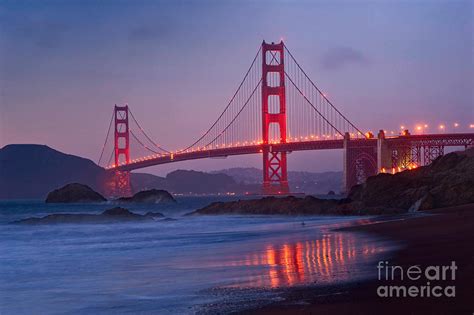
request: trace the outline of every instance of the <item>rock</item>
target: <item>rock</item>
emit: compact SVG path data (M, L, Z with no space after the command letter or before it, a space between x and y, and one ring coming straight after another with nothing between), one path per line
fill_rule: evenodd
M331 190L326 194L329 196L334 196L335 194L336 193L332 190Z
M153 216L136 214L124 208L118 207L106 210L100 214L54 214L39 218L29 218L13 222L15 224L67 224L65 223L74 224L82 224L113 223L130 222L153 221L155 216L164 216L159 213L153 213Z
M153 190L148 190L139 192L135 194L131 197L123 197L116 200L116 202L123 203L158 203L177 202L170 193L164 190L151 189Z
M49 193L46 199L45 203L88 203L103 202L107 200L100 194L91 189L89 186L76 183L72 183L65 186L61 188L55 190Z
M396 209L400 211L412 211L434 209L434 208L455 206L474 202L474 148L465 151L449 153L436 159L432 164L412 170L404 171L393 175L385 174L369 177L365 184L353 187L348 196L352 203L356 204L358 209L373 207Z
M368 178L366 183L353 187L346 199L339 200L329 199L325 200L312 197L298 198L292 196L283 198L269 197L256 200L243 200L228 202L215 202L188 215L207 214L250 214L259 215L264 214L303 215L328 214L335 215L371 215L401 213L474 203L474 148L465 151L451 153L436 159L432 164L412 170L404 171L393 175L389 174L380 174Z
M115 207L104 211L102 214L104 216L119 216L126 217L133 216L135 217L140 215L132 213L127 209L119 207Z
M177 219L171 218L166 218L159 221L160 222L164 222L179 221Z
M214 202L207 206L189 214L189 215L206 214L250 214L259 215L263 214L282 215L301 215L324 214L337 214L330 209L334 209L338 202L337 200L321 199L309 196L302 198L297 198L293 196L289 196L287 197L267 197L259 199L245 200L241 200L229 202Z
M160 217L164 217L164 215L158 212L148 212L144 215L147 216L155 218Z

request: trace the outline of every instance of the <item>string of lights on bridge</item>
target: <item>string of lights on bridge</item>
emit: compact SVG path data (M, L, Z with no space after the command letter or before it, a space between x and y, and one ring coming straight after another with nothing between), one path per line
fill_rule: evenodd
M106 152L106 145L114 142L109 139L112 120L99 160L99 166L103 157L109 157L104 166L109 169L124 165L162 158L172 159L194 152L207 152L234 148L257 147L264 145L262 131L262 66L263 55L261 47L257 53L243 79L227 105L214 123L192 144L182 149L170 150L165 149L150 137L140 125L128 107L131 120L129 119L130 147L137 146L130 150L138 157L131 157L129 161L121 161L117 163L111 163L115 151ZM370 131L364 132L359 129L340 112L306 74L286 46L284 46L284 65L283 78L278 76L268 76L265 83L271 87L280 87L280 79L285 80L286 124L285 128L286 134L282 136L278 125L271 123L269 128L268 145L299 143L332 140L342 140L345 134L349 134L351 139L375 138L376 132ZM400 125L400 130L385 130L386 137L394 137L407 134L424 134L431 130L429 124L417 123L410 128L404 124ZM458 132L466 127L457 122L449 124L445 123L438 124L437 131L441 133L451 131ZM277 113L281 110L278 98L270 97L268 103L268 112ZM270 62L277 66L281 57L270 51ZM468 129L474 129L474 124L469 124ZM117 132L122 132L121 126Z
M263 141L255 139L257 140L231 143L226 143L194 148L183 149L179 149L172 151L167 151L163 149L164 153L156 153L137 158L131 160L130 163L136 163L154 159L167 157L172 159L180 155L195 152L203 152L220 149L245 147L246 146L254 146L263 145ZM384 133L389 137L395 137L406 134L404 132L413 130L415 134L423 134L430 130L430 124L423 124L414 124L413 129L409 130L408 125L400 125L399 131L389 130L384 130ZM324 140L335 140L344 138L339 134L333 134L331 135L313 135L294 137L290 135L287 139L286 143L302 142ZM448 131L455 132L459 132L466 129L470 130L474 129L474 124L469 124L463 125L456 122L449 124L438 124L436 130L441 134ZM380 172L387 173L394 173L399 172L405 169L413 169L419 166L414 163L405 167L399 167L388 170L384 168ZM107 169L112 169L118 166L126 165L125 162L118 165L111 164L105 167ZM364 134L369 138L375 137L373 131L368 131ZM281 142L273 140L268 143L271 144L280 144ZM357 135L354 133L350 133L351 138ZM144 133L143 127L139 129ZM148 151L153 149L147 147ZM133 129L130 130L134 135Z

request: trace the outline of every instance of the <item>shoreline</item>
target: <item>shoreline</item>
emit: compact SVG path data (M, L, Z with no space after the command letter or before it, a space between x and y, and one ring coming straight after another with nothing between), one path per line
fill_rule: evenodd
M374 265L374 280L322 287L289 288L283 296L284 300L240 313L245 314L366 314L373 313L396 314L404 313L423 314L455 314L460 313L471 314L474 309L474 254L474 204L436 209L422 212L431 215L414 217L405 219L367 224L337 229L336 231L359 232L405 244L393 253L392 257L385 259L392 265L397 265L407 268L413 265L428 266L450 265L454 260L458 268L456 272L456 280L440 285L456 285L456 297L424 297L384 298L377 296L377 287L381 285L425 285L427 281L407 281L397 280L386 283L377 280L377 266Z

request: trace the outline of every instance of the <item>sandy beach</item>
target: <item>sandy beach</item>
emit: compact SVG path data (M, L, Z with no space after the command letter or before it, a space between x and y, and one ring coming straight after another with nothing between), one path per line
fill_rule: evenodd
M427 216L416 217L400 220L346 228L345 231L367 233L399 242L403 246L390 257L382 258L392 265L397 265L406 268L415 265L422 267L451 265L454 260L457 267L455 281L439 281L443 285L454 285L456 289L456 297L379 297L376 290L383 282L378 280L328 287L308 288L291 290L285 295L285 300L261 308L245 312L253 314L473 314L474 308L474 204L467 205L426 211ZM426 279L417 281L403 280L397 279L388 284L393 285L426 285ZM374 267L374 278L378 273L376 264Z

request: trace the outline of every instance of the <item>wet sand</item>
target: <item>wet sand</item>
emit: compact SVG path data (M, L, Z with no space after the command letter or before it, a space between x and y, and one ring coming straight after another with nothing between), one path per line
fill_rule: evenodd
M326 287L310 288L299 288L291 290L284 296L285 300L260 308L244 312L252 314L474 314L474 204L462 206L426 211L430 216L415 217L402 220L345 228L344 231L369 233L379 237L387 238L401 243L402 247L390 257L382 257L392 265L399 265L405 268L415 265L426 267L432 265L450 265L454 260L458 268L456 272L456 280L451 282L441 281L440 285L456 285L456 297L426 297L382 298L377 295L377 287L381 285L426 285L426 279L419 281L393 281L386 283L377 280ZM378 276L377 266L374 265L374 278Z

